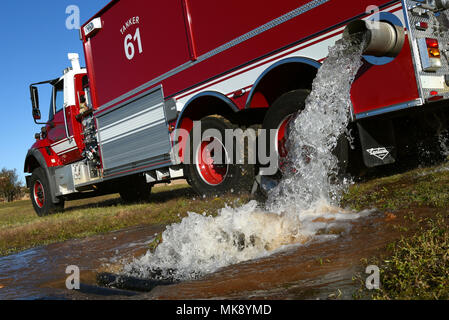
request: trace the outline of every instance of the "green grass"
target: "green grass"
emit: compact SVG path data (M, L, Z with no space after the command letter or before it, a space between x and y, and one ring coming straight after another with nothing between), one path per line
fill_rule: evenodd
M105 196L93 199L68 202L65 212L42 218L37 217L29 201L20 201L8 204L0 204L0 256L16 253L34 247L72 239L85 237L136 226L149 225L165 225L179 221L190 212L216 214L218 210L226 205L239 205L248 200L247 196L230 195L218 198L208 199L199 199L187 185L178 185L178 186L155 188L151 203L133 204L129 205L122 203L118 195Z
M365 288L364 275L355 278L362 284L354 297L381 300L406 299L449 299L449 216L447 208L449 208L449 171L446 164L441 166L431 168L417 169L406 173L373 180L352 186L343 199L343 205L358 210L376 208L384 212L392 212L399 217L403 216L402 222L396 221L393 226L398 235L398 240L387 245L384 253L379 256L364 259L363 266L374 265L379 266L381 274L381 290L369 291Z
M434 218L425 218L419 230L412 237L403 237L399 240L387 246L388 253L386 258L372 258L364 264L378 265L380 269L380 289L373 292L366 290L363 283L355 297L360 298L367 298L377 300L449 300L449 229L448 225L449 215L438 215Z
M442 166L432 168L418 169L406 173L378 179L352 186L349 191L344 197L342 203L344 206L359 210L374 208L385 211L396 211L416 207L445 208L449 207L449 170Z

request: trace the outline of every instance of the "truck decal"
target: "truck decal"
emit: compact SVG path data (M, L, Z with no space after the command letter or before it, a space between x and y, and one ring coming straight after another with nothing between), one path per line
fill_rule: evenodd
M135 33L134 36L132 34L128 34L125 38L124 43L125 54L128 60L133 60L134 56L135 56L136 50L134 43L132 41L133 39L137 46L139 54L142 54L143 52L142 42L141 41L140 30L141 29L137 28Z
M127 20L127 21L120 30L121 34L124 35L124 34L129 27L136 24L138 24L140 23L139 19L140 20L139 16L135 16Z
M372 148L367 150L368 154L377 158L381 160L383 160L391 153L384 147L380 147L382 148Z
M78 148L74 140L74 139L73 135L72 137L64 139L56 143L51 145L52 148L56 154L61 155L72 151L77 149Z

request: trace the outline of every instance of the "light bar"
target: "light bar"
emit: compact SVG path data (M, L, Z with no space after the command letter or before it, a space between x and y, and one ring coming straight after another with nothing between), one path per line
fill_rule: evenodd
M95 18L90 22L83 28L85 37L88 38L86 37L92 36L101 29L102 29L102 23L101 18Z

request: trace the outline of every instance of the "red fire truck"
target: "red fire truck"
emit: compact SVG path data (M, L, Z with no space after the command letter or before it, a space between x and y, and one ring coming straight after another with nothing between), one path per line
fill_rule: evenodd
M449 8L448 0L322 0L244 1L172 0L160 1L114 0L81 27L80 33L84 48L87 68L81 68L77 54L69 54L72 66L56 79L32 84L30 88L35 122L40 123L38 85L51 85L53 91L49 116L25 160L25 171L33 205L39 215L45 215L64 208L64 201L118 192L126 202L147 199L153 185L175 179L186 179L199 194L218 194L235 188L241 179L241 168L231 163L214 163L207 146L218 137L210 137L199 144L189 157L196 161L186 161L187 139L172 135L178 128L190 132L195 121L201 121L202 130L215 129L222 132L228 128L257 126L277 131L275 149L280 150L285 140L289 119L302 108L318 69L328 54L328 48L346 33L365 32L369 37L362 67L352 88L351 144L354 149L339 147L339 157L347 161L349 153L357 153L368 168L400 161L411 149L416 137L430 130L438 131L446 125L445 103L449 97L449 66L447 56L449 44L449 21L445 11Z

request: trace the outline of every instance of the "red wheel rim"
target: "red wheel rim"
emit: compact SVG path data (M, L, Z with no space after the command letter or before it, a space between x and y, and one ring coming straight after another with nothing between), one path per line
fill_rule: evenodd
M205 141L201 143L197 150L197 170L203 181L210 185L215 186L220 185L225 179L228 173L229 167L226 160L222 159L224 163L216 163L214 157L214 143L218 142L222 149L222 155L227 158L227 154L226 150L221 142L217 139L214 138L209 141Z
M277 135L276 139L278 143L277 144L277 150L276 150L278 154L280 159L283 159L287 157L288 153L287 146L286 148L286 143L288 138L287 136L287 132L288 126L293 118L293 115L289 115L281 122L279 126L277 131Z
M34 185L33 192L35 202L39 208L42 208L44 205L45 201L45 197L44 190L43 186L40 181L36 181Z

